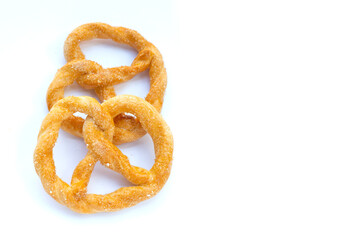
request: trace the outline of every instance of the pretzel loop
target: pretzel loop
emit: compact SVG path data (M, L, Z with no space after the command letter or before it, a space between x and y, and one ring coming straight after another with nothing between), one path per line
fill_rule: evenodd
M103 110L101 106L95 99L88 97L69 97L60 101L59 101L45 118L41 127L38 137L38 143L34 155L34 162L36 171L42 181L45 190L51 195L57 197L59 202L66 204L69 198L75 199L79 197L79 193L83 193L86 189L88 181L85 177L90 177L90 175L82 174L82 178L80 177L82 172L78 172L77 179L73 178L72 182L73 188L63 181L56 175L54 162L52 156L52 150L57 139L59 130L62 122L76 112L82 112L92 116L96 122L98 127L102 129L104 137L111 140L114 132L114 126L112 118L107 112ZM96 161L92 155L87 154L83 160L78 164L82 165L85 163L95 163Z
M110 39L118 43L123 44L129 45L135 49L139 52L147 47L155 47L138 33L136 31L122 27L113 27L107 24L101 23L88 23L90 24L85 24L78 27L71 33L69 35L65 42L64 49L64 53L66 61L72 61L78 59L85 59L85 57L81 50L80 46L80 42L97 38L100 39Z

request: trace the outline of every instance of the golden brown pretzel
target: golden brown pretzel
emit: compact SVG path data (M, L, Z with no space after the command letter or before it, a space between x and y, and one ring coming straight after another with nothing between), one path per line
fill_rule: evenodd
M90 97L67 97L57 102L43 121L38 137L38 141L34 155L34 165L37 172L47 193L60 203L79 213L90 213L106 211L113 211L132 206L157 194L168 179L171 168L173 148L173 139L169 128L157 110L150 104L139 97L127 95L122 95L109 99L100 105L96 100ZM83 136L89 151L85 158L81 160L74 172L70 185L61 180L56 174L52 151L58 136L58 132L63 121L75 112L82 112L88 115L84 124ZM155 151L155 163L149 171L139 167L132 166L126 156L111 143L114 131L113 117L123 112L128 112L137 117L143 127L153 139ZM114 170L123 174L126 178L137 186L119 188L119 189L111 193L103 195L93 194L87 194L86 190L92 170L97 161Z
M166 69L165 69L161 54L155 46L146 40L136 31L121 27L115 27L102 23L89 23L81 26L77 28L70 34L65 42L64 50L65 58L69 62L58 71L47 92L47 102L49 110L58 101L64 97L64 89L75 81L84 88L89 89L94 89L100 100L103 101L116 96L113 85L130 80L137 74L149 68L150 82L150 89L145 99L151 104L160 112L162 107L164 95L167 83ZM130 66L103 69L101 65L86 59L79 46L80 42L86 40L95 39L93 38L111 39L119 43L129 45L137 50L139 53ZM133 117L123 113L115 117L115 132L113 140L114 144L119 144L136 140L145 134L145 132L140 123ZM63 129L72 134L78 136L82 136L82 128L84 121L81 117L71 116L62 125Z

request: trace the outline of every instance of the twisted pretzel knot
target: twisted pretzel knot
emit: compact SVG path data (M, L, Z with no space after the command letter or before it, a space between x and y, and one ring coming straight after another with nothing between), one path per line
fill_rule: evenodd
M162 57L158 49L139 34L136 31L121 27L115 27L102 23L89 23L81 26L77 28L70 34L65 42L64 53L66 59L68 63L58 70L53 81L48 88L47 97L47 102L49 110L53 107L55 103L64 97L64 89L75 81L84 88L89 89L94 89L100 100L103 101L112 98L116 95L113 85L127 81L131 79L137 74L149 68L150 84L150 89L145 99L151 104L160 112L162 107L164 95L167 83L167 76ZM121 44L126 44L136 49L139 53L130 66L125 66L105 69L100 65L92 61L86 59L79 46L80 42L86 40L95 39L93 38L110 39ZM124 113L114 117L115 127L115 131L113 139L114 144L119 144L134 141L141 137L146 133L137 119ZM84 120L80 117L75 116L71 116L61 124L64 130L76 136L82 136Z
M163 187L169 176L172 162L173 144L172 135L167 125L155 107L139 97L127 95L120 95L105 101L100 105L96 100L90 97L67 97L59 101L53 106L43 122L38 137L38 142L34 155L34 162L36 171L39 176L46 191L57 201L80 213L90 213L104 211L113 211L132 206L155 195ZM86 156L75 168L70 185L61 180L56 174L52 151L58 136L58 132L62 123L76 112L82 112L88 115L83 126L83 137L89 151ZM145 169L131 165L127 157L112 143L115 129L113 118L124 111L136 116L142 127L153 139L155 151L155 163L149 171ZM119 189L111 193L103 195L95 194L87 194L86 190L94 165L98 160L103 164L111 169L124 175L124 177L137 186L119 188Z

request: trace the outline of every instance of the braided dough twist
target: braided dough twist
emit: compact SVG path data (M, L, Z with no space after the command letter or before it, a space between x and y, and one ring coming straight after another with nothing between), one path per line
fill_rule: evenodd
M68 63L58 70L53 81L48 88L47 97L47 103L49 111L55 103L64 97L64 89L75 81L85 89L94 89L100 100L103 101L112 98L116 95L113 85L127 81L131 79L137 74L149 68L150 84L150 89L145 99L151 104L160 112L162 107L164 95L167 83L167 76L162 57L158 49L139 34L136 31L122 27L115 27L102 23L85 24L77 28L70 34L65 42L64 49L64 54ZM86 59L80 48L80 42L95 38L110 39L121 44L126 44L136 49L139 53L130 66L125 66L105 69L100 65L92 61ZM114 116L115 127L115 133L113 139L114 144L118 144L135 141L146 133L137 119L122 112L119 116ZM83 128L84 120L76 116L71 116L63 122L62 128L73 135L81 137Z
M34 155L34 165L37 172L47 193L60 203L79 213L90 213L106 211L114 211L132 206L157 194L166 182L170 174L173 150L173 139L169 128L155 107L139 97L127 95L120 95L107 100L100 105L96 100L90 97L67 97L59 101L53 106L43 122L38 137L38 141ZM59 178L56 174L52 151L56 141L61 124L76 112L82 112L88 115L83 126L83 136L89 150L86 156L75 168L70 185ZM112 119L124 111L135 115L144 129L153 139L155 151L155 163L149 171L145 169L130 165L128 158L112 143L115 127ZM98 160L107 167L124 175L124 177L137 186L120 188L113 192L105 195L93 194L88 194L86 189L93 169Z

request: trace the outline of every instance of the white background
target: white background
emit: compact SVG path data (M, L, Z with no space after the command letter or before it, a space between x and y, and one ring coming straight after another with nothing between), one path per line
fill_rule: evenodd
M1 123L1 143L2 161L0 172L1 238L72 239L203 239L211 237L221 239L360 239L360 70L360 3L356 1L337 0L269 1L262 0L244 1L37 1L2 1L0 9ZM162 113L174 135L175 147L172 174L162 191L155 197L134 207L117 212L86 215L77 214L56 202L45 193L33 167L32 156L41 122L47 113L45 98L46 91L56 72L65 62L63 55L63 43L70 32L81 24L98 21L134 29L157 46L163 55L168 74L168 86ZM111 42L94 40L81 45L86 57L108 67L129 65L136 54L134 50ZM54 150L54 158L59 176L68 182L76 165L87 152L82 140L61 132ZM154 157L151 138L145 137L137 142L119 146L135 165L151 168ZM97 165L88 192L106 193L129 184L116 174ZM144 97L149 89L147 72L116 88L118 94L133 94ZM74 85L66 90L66 95L95 95Z

